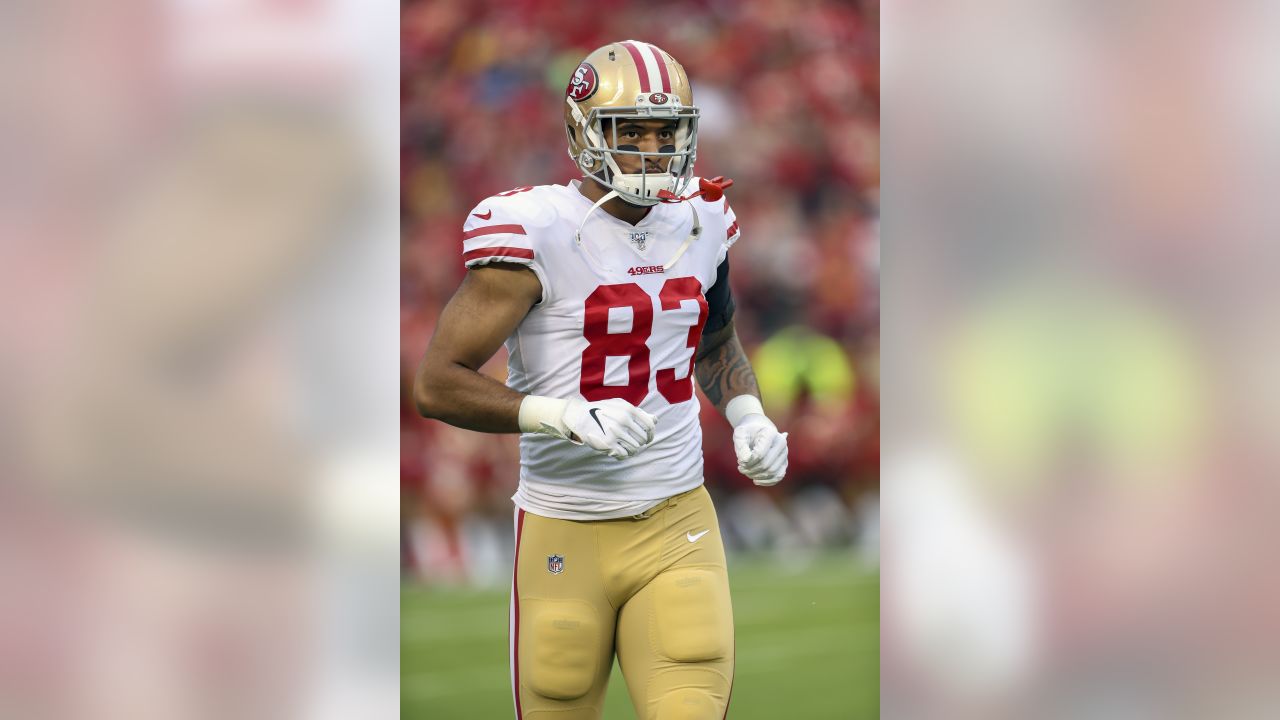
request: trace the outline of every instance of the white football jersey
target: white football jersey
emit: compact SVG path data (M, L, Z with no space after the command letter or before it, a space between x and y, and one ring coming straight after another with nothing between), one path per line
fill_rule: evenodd
M589 214L579 246L574 236L593 203L579 192L579 180L569 184L517 188L485 199L469 213L464 226L464 261L468 269L491 262L517 263L530 267L541 281L543 296L504 344L509 352L509 387L522 393L594 401L620 397L657 417L654 442L623 462L589 448L545 435L526 433L520 438L521 478L513 502L530 513L565 519L605 519L636 515L668 497L696 488L703 482L702 440L692 361L708 312L704 295L716 281L718 267L740 235L727 199L709 202L699 198L680 203L655 205L641 222L634 226L599 209ZM702 231L668 271L664 269L694 228L695 209Z

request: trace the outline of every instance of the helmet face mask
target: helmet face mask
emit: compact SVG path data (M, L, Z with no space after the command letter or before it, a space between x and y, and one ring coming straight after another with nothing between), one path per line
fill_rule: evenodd
M697 108L682 108L675 115L651 115L642 107L621 108L593 109L585 119L585 141L577 159L580 170L605 186L615 190L628 202L639 205L651 205L658 203L658 194L662 189L680 195L692 177L696 156ZM675 123L675 137L673 144L662 146L657 152L644 152L619 140L619 128L628 120L646 121L671 118ZM654 165L661 169L656 172L649 170ZM626 172L634 167L635 172Z
M570 156L584 174L614 191L627 203L644 206L658 203L662 191L681 194L693 176L697 142L698 108L693 105L688 80L682 67L666 53L646 43L627 41L604 46L588 56L578 67L567 88L565 116ZM642 152L637 146L621 143L618 128L631 120L643 125L663 120L674 124L673 143L659 147L656 152ZM649 170L653 164L661 170Z

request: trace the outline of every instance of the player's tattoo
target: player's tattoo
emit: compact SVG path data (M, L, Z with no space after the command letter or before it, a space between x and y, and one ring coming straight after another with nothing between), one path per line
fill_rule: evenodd
M742 394L759 395L758 385L747 356L734 330L734 326L731 322L724 328L709 335L704 335L699 345L695 371L699 386L714 406L722 412L730 399Z

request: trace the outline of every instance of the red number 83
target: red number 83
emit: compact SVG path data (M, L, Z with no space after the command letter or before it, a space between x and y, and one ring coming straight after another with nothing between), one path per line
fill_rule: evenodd
M650 376L650 352L647 342L651 334L654 316L653 299L636 282L600 286L588 296L585 302L584 336L589 343L582 356L580 392L589 401L621 398L638 407L647 396ZM698 280L693 277L667 279L658 297L661 311L677 310L683 301L696 300L699 315L687 334L687 348L697 348L708 313L708 307ZM658 369L656 376L657 390L672 404L684 402L693 397L692 380L695 350L690 356L686 376L678 379L674 368ZM624 385L604 385L606 357L626 357L628 362L628 383ZM614 308L631 308L633 315L632 327L628 333L609 333L609 311Z

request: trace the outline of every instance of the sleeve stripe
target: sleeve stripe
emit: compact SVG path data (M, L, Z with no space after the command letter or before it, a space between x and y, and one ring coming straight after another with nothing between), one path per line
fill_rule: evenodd
M534 253L532 249L509 247L489 247L474 250L464 253L463 258L465 263L478 259L490 257L502 257L519 258L529 260L534 260Z
M493 234L506 234L525 235L526 232L522 225L514 224L505 224L482 227L464 232L463 239L466 240L481 236Z
M728 227L727 232L726 239L732 238L739 230L738 223L735 221Z

